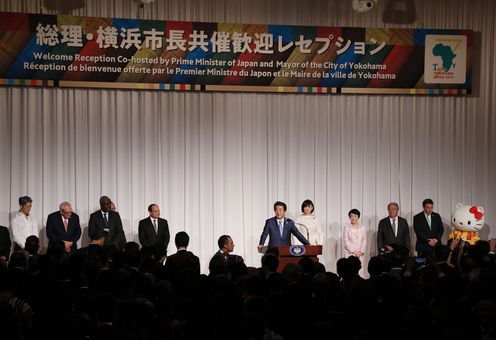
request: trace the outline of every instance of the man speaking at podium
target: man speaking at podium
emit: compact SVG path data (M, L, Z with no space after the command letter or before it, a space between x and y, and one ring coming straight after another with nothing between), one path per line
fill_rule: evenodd
M291 246L291 235L294 235L303 245L308 245L309 243L305 237L300 233L291 219L285 218L285 214L287 207L285 203L277 201L274 206L275 217L267 219L262 233L258 247L258 251L261 252L267 236L269 236L269 247L278 246Z

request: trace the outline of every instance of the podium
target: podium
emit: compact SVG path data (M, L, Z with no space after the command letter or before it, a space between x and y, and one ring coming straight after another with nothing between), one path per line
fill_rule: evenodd
M307 257L311 258L313 262L318 262L318 258L317 255L322 255L322 245L311 245L305 246L301 245L305 249L304 253L300 255L295 254L291 250L291 248L296 246L284 246L276 247L279 251L279 266L277 270L278 272L282 272L287 263L298 263L303 257Z

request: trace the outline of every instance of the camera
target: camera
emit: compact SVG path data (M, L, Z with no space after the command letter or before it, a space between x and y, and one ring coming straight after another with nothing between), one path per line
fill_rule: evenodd
M354 10L360 13L366 12L372 10L377 4L378 0L353 0L353 1L352 5Z
M414 262L417 265L423 265L427 264L427 259L424 257L415 257Z

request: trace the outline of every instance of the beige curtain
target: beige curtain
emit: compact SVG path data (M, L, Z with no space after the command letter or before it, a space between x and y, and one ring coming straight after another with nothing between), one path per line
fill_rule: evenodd
M117 204L128 240L137 240L137 221L147 216L146 205L156 201L169 222L172 235L184 229L191 235L190 249L201 257L202 272L207 272L209 258L215 252L217 238L225 233L233 236L236 253L244 257L248 265L258 266L261 260L256 248L265 219L272 216L272 204L277 199L288 203L288 215L294 219L300 212L301 201L308 198L313 199L325 236L324 253L321 259L329 270L335 270L335 263L342 255L341 232L350 208L358 208L367 227L367 257L375 255L376 223L386 215L387 202L397 201L410 224L425 198L431 196L448 229L451 213L457 202L480 204L486 209L486 226L482 233L483 238L496 236L496 192L495 41L496 3L491 0L417 0L417 27L474 29L477 33L474 66L475 95L467 97L320 95L202 93L177 93L107 90L0 88L0 225L8 225L11 214L17 210L17 197L27 194L34 198L33 215L39 220L40 234L46 245L44 226L47 214L56 210L62 200L72 201L86 231L89 214L98 208L98 198L103 194L109 195ZM74 11L73 15L226 22L383 27L381 11L385 1L379 1L379 10L360 15L353 13L350 0L283 0L159 0L141 9L131 0L88 0L85 9ZM0 11L40 12L41 1L1 0ZM81 243L87 243L87 231Z

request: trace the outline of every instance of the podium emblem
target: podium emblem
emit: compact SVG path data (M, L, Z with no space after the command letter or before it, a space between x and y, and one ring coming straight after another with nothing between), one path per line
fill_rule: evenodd
M301 256L305 254L305 247L301 245L292 245L294 246L290 246L289 251L292 256Z

